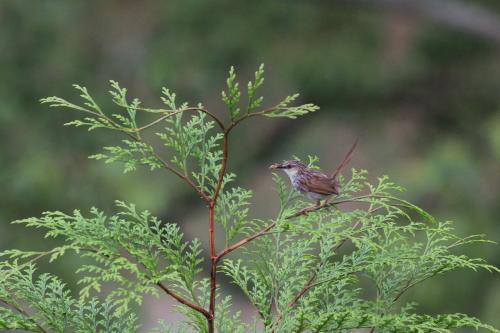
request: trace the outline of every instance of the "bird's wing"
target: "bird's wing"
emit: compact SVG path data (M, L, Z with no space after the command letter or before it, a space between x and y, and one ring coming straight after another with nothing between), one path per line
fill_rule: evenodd
M338 185L335 179L333 179L321 173L315 172L316 173L311 173L309 177L304 177L303 181L305 186L303 187L307 188L307 191L325 195L338 194Z

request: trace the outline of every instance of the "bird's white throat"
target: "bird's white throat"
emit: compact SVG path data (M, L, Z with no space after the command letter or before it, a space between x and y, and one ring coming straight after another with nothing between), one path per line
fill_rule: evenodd
M298 168L292 168L288 169L283 169L289 177L292 182L293 183L296 177L298 172Z

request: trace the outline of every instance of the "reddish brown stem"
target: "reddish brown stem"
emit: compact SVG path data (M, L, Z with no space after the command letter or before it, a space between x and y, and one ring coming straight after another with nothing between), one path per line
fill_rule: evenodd
M311 288L313 282L315 281L317 274L317 270L311 274L311 276L294 298L289 304L288 306L291 307L295 306L297 302L303 295L306 292ZM346 242L348 238L344 238L334 249L334 251L336 251ZM358 223L356 223L353 227L353 228L357 228Z
M219 118L207 110L202 108L189 108L181 111L198 111L203 112L214 120L224 133L223 152L223 157L218 181L216 185L213 197L210 197L200 188L185 174L171 166L168 162L164 160L154 151L154 155L166 170L170 171L187 183L204 201L209 207L209 242L211 262L211 282L210 303L208 311L202 307L193 303L172 291L160 282L156 285L166 293L181 303L204 315L208 322L208 333L214 333L215 303L216 279L216 271L217 261L215 253L214 236L214 209L222 186L223 180L225 174L228 155L228 137L229 131L233 128L235 124L227 129ZM133 134L123 130L123 132L133 140L138 142L142 142L139 132L152 126L174 114L170 114L163 116L149 124L137 129L136 134ZM121 128L114 120L103 114L98 114L88 110L83 110L93 114L98 117L103 117L116 127Z
M297 302L309 289L316 278L317 272L315 271L301 289L296 295L294 298L288 305L289 308L292 308ZM275 320L273 326L277 325L278 322L282 319L282 315L280 314ZM274 333L274 329L272 329L270 333Z
M154 155L164 168L170 171L183 180L198 193L203 200L207 203L211 202L210 201L209 197L204 193L202 189L198 188L189 177L174 168L168 163L160 157L157 153L153 151ZM84 110L99 117L104 118L112 124L117 128L121 128L122 127L118 124L111 118L105 115L104 113L98 114L88 110ZM129 132L122 130L123 134L124 133L133 140L139 142L144 142L140 137L139 133L142 129L140 127L135 135ZM224 126L220 120L216 116L204 109L195 108L207 114L214 119L219 126L225 131ZM152 124L156 124L156 121L144 127L147 128ZM193 107L189 110L194 109Z
M312 287L317 275L318 269L311 274L311 276L294 298L288 305L290 308L294 306L301 297ZM344 245L348 238L344 238L344 239L340 241L338 245L333 249L334 252L340 249ZM338 201L330 204L336 204L348 202L351 202L351 200L341 200L343 201ZM283 318L280 314L275 320L274 325L275 325ZM356 229L359 224L360 224L361 220L359 220L353 225L352 229ZM376 209L370 210L369 213L373 213L375 211L379 209L377 207ZM274 328L273 330L269 333L274 333Z
M214 322L213 322L215 314L215 304L216 282L216 268L217 263L215 254L214 233L214 205L213 200L209 206L209 247L211 263L210 280L210 294L209 313L211 318L208 318L208 333L214 333Z
M203 314L207 319L207 320L211 320L212 318L211 314L203 308L198 305L191 302L185 299L168 288L161 283L157 283L157 286L164 291L164 292L172 297L182 304L183 304Z
M217 264L217 263L214 257L211 262L210 288L210 297L209 314L210 312L212 318L208 319L208 333L214 333L214 329L215 309L215 298L216 294Z
M275 106L264 110L257 112L248 113L236 120L228 127L227 128L227 132L228 132L238 125L238 124L247 119L253 117L257 116L261 116L265 115L265 114L275 110L284 109L281 107Z
M262 115L276 108L270 108L270 109L244 116L239 119L226 128L218 118L204 109L197 110L204 112L214 119L219 126L223 131L223 153L219 175L212 197L209 197L204 191L194 184L190 178L173 168L166 162L157 155L156 156L162 164L164 168L172 172L191 186L205 202L208 206L209 214L209 248L211 264L210 273L210 302L208 311L201 307L185 299L159 283L159 287L179 302L197 311L205 316L208 322L208 333L214 333L215 307L217 280L217 265L220 259L227 254L259 237L264 235L269 231L276 226L277 222L271 224L257 233L238 242L231 246L227 247L217 255L215 250L214 227L214 210L222 188L227 167L229 144L229 134L232 129L242 121L250 117ZM306 292L310 285L314 280L315 274L296 296L290 306L293 306L302 295ZM306 214L311 211L325 207L326 205L318 207L313 207L299 212L286 218L289 219ZM351 199L340 202L330 203L328 206L346 202L355 201ZM126 133L135 140L139 141L140 139L128 133Z
M288 304L289 307L293 307L302 296L310 287L311 285L314 281L316 277L317 272L314 272L308 280L304 285L301 290L297 293L293 300Z
M191 179L182 173L172 167L157 154L155 152L155 155L158 160L162 164L164 168L170 171L187 183L190 187L194 189L197 193L206 203L210 203L210 198L199 188L196 185Z
M212 198L211 201L214 207L216 203L221 190L224 178L226 172L228 156L229 134L229 130L224 131L223 146L223 153L219 175L219 178L215 187L214 193Z
M246 244L259 237L264 235L276 226L277 222L274 222L260 231L251 236L241 240L233 245L229 246L220 252L217 256L217 262L224 256L242 246ZM344 203L354 202L358 202L357 198L358 199L362 199L367 198L372 196L368 195L362 196L354 198L343 200L336 201L329 203L325 205L316 206L316 205L310 208L301 210L298 212L286 217L285 219L291 219L302 215L306 215L307 213L321 209L327 207Z
M210 202L209 207L209 247L210 257L211 259L215 257L215 253L214 234L214 204Z
M223 250L217 255L216 260L217 262L224 256L242 246L250 242L256 238L257 238L264 235L273 228L275 227L276 223L276 221L265 228L255 234L240 241L228 247Z
M211 263L210 276L210 298L209 311L211 318L208 319L208 333L213 333L214 331L215 306L217 282L217 269L218 257L215 250L214 227L214 209L220 194L226 172L228 156L229 138L229 130L224 130L223 147L223 153L218 181L215 187L214 193L209 203L209 247Z

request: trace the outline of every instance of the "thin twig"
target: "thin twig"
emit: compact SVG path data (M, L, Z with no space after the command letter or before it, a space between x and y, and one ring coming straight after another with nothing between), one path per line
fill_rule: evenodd
M191 187L195 190L206 203L210 203L210 200L206 194L194 184L192 180L182 173L174 168L168 163L164 160L153 150L154 155L164 168L172 172L177 176L186 182ZM102 111L99 115L99 117L104 119L124 133L128 136L133 140L137 142L148 143L139 137L140 129L132 132L125 129L116 122L111 118L104 113ZM224 127L222 123L216 116L204 109L198 108L188 108L186 109L178 110L179 112L186 111L192 111L197 110L205 113L212 117L221 128L224 129ZM159 118L154 123L158 122L178 112L174 112ZM143 127L146 128L152 126L151 123ZM140 109L145 110L142 108L135 107L135 109ZM163 111L167 112L170 110L165 110ZM87 112L94 112L87 110ZM137 133L135 135L131 133Z
M155 125L165 119L171 116L173 114L167 114L169 115L165 115L146 125L143 126L135 129L134 132L139 132L144 130Z
M311 285L314 281L317 275L317 271L318 273L317 269L311 276L294 298L288 305L289 308L293 307L305 292L309 289Z
M213 196L211 200L215 206L215 202L216 204L224 180L225 172L226 174L228 156L229 144L229 132L225 130L224 134L223 143L223 154L221 162L221 165L219 173L219 177L216 185L215 188Z
M163 168L164 168L170 171L187 183L190 187L194 189L196 192L207 204L210 203L210 198L199 188L194 183L191 179L179 171L174 168L168 163L164 160L154 151L153 152L158 161L162 164ZM138 139L138 141L143 142L145 142L140 139Z
M271 224L253 235L246 238L226 248L220 252L217 256L217 260L220 260L224 256L242 246L261 236L266 235L272 229L277 225L277 221ZM327 205L314 206L310 208L301 210L289 216L285 217L285 219L291 219L300 216L305 215L310 212L322 209L336 205L351 202L360 202L359 199L374 197L370 195L366 195L349 199L336 201L326 204Z
M268 226L255 234L240 241L226 248L219 253L216 257L217 261L218 261L224 256L242 246L261 236L268 234L268 231L275 227L277 223L278 222L274 222Z
M289 308L293 308L298 301L307 291L313 287L322 283L328 282L333 279L331 279L314 283L318 273L321 269L321 265L316 269L314 271L310 277L301 289L294 298L288 305ZM350 202L352 202L355 198L348 200L342 200L333 202L327 205L323 205L318 207L313 207L315 210L335 204ZM333 248L333 252L338 251L345 243L349 238L347 237L340 241L338 245ZM374 209L368 209L367 216L382 208L383 207L378 207ZM361 219L358 219L351 229L356 229L359 225L361 223ZM281 313L276 319L273 324L275 327L282 318ZM356 199L366 198L368 196L360 196ZM274 333L274 329L272 329L270 333ZM295 213L292 217L296 217ZM308 211L302 214L307 214Z
M155 284L166 293L175 299L179 302L193 309L202 314L208 319L212 319L212 317L210 313L203 308L196 304L189 301L178 295L170 289L165 286L160 282L159 283Z
M265 115L265 114L276 110L283 109L285 108L280 108L276 106L257 112L248 113L244 115L238 119L234 121L231 125L227 127L227 131L229 132L230 131L240 123L245 120L252 117Z
M48 333L48 331L46 330L31 317L28 312L23 309L15 304L12 304L3 299L0 299L0 303L2 303L5 305L14 309L24 316L27 320L31 321L40 331L44 333Z
M175 114L180 113L187 111L198 111L206 114L216 122L219 127L224 131L225 127L221 120L211 112L206 109L197 107L188 107L188 108L172 110L168 109L152 109L148 108L138 107L128 106L132 109L139 110L147 112L156 113L169 113L169 114L165 116L171 116Z

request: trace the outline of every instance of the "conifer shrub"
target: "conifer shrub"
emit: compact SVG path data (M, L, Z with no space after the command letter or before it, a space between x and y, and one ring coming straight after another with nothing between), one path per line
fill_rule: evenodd
M349 175L340 177L341 192L325 206L312 207L278 175L274 175L274 187L279 201L274 218L255 219L248 217L252 190L239 187L235 173L227 167L232 155L228 143L237 132L238 125L255 117L295 119L319 109L313 104L294 104L299 94L291 95L268 107L259 93L264 81L262 65L245 89L241 90L232 67L221 98L227 109L227 116L223 119L199 104L178 103L175 93L163 87L161 98L165 108L147 108L136 98L130 99L125 88L112 80L110 94L117 110L103 110L84 86L74 85L81 98L80 103L57 97L43 98L41 102L50 106L76 112L79 117L65 125L118 132L122 139L89 158L111 163L120 163L127 174L143 166L151 170L162 169L180 178L207 210L206 236L209 246L205 250L198 239L187 239L177 224L160 220L147 211L147 207L137 207L132 203L117 201L115 212L106 212L94 207L88 213L77 210L70 212L53 211L13 222L42 231L47 238L58 238L59 245L41 252L27 249L2 251L0 267L0 329L35 332L137 332L140 326L137 314L145 295L168 295L178 302L174 309L186 316L184 321L172 323L159 320L154 332L349 332L363 328L368 332L448 332L461 327L492 332L500 331L466 314L425 315L418 312L415 304L402 302L401 296L410 289L438 275L451 273L457 269L485 270L496 273L500 270L479 258L470 258L459 251L466 244L490 242L481 235L459 236L454 232L452 223L438 220L422 209L400 197L402 188L383 175L375 183L367 181L367 171L353 169ZM61 279L53 274L39 272L36 261L46 257L51 263L70 252L84 257L86 263L77 269L79 294L72 293ZM240 318L241 311L234 306L227 286L218 283L223 274L241 290L255 310L255 323L245 323ZM318 162L318 158L310 157L305 163L314 168Z

